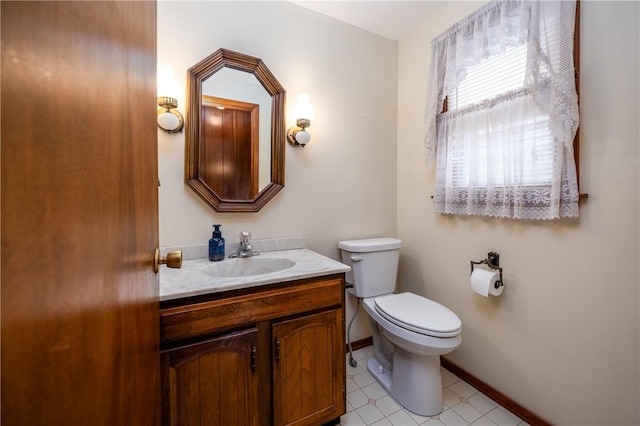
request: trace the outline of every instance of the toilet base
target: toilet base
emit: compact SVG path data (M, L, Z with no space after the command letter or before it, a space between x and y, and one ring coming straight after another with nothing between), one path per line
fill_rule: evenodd
M396 347L394 354L392 370L386 369L373 357L369 359L367 366L368 371L392 397L404 407L418 415L427 416L437 415L443 411L444 406L439 356L418 356Z

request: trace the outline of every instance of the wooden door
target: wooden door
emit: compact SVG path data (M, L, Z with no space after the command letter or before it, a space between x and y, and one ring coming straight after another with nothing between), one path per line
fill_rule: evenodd
M202 95L202 114L201 121L203 128L201 133L200 156L200 168L203 180L220 198L234 200L251 200L258 194L259 190L259 105L245 102Z
M1 336L2 366L1 422L3 426L72 425L156 425L160 423L159 334L158 279L153 270L153 253L158 244L156 89L156 2L1 2L1 134Z
M274 404L274 425L318 425L338 418L345 411L345 371L344 344L342 310L336 309L273 324L272 334L274 349Z
M258 332L256 327L227 335L202 342L166 351L162 353L164 425L169 426L202 426L259 425L259 412L257 364L258 356L257 352Z

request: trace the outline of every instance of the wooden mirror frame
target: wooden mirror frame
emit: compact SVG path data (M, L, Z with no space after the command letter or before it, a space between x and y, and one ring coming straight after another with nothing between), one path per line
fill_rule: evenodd
M284 113L286 92L261 59L225 49L220 49L188 70L187 85L187 97L185 132L186 136L185 159L185 182L193 191L218 212L257 212L284 187L285 137L285 117ZM246 200L223 199L205 183L200 174L199 156L202 131L200 125L202 110L202 82L224 67L246 72L253 74L272 98L271 126L271 181L254 198Z

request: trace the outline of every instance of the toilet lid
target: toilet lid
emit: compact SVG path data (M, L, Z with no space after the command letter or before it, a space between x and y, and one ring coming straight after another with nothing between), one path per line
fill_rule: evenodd
M461 321L452 311L436 302L415 294L406 292L377 298L374 301L376 310L385 318L391 322L399 326L415 332L436 337L452 337L458 335L461 329Z

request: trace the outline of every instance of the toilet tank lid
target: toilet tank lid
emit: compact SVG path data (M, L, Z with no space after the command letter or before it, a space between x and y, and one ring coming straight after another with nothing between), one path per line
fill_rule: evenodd
M340 241L338 247L341 249L352 252L369 252L386 250L399 249L401 246L401 240L387 237L383 237L381 238L374 238L354 240Z

